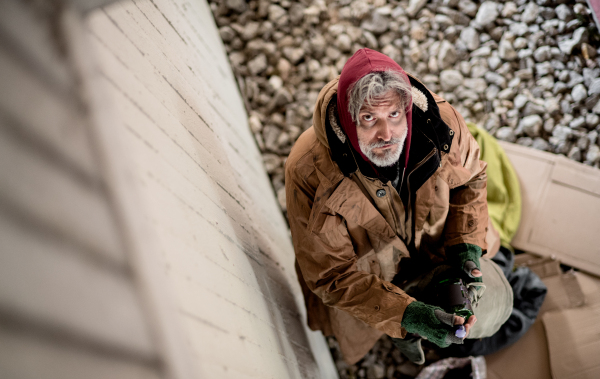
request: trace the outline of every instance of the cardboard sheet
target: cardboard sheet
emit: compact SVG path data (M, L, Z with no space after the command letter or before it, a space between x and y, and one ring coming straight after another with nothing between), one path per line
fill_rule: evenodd
M596 379L600 377L600 306L583 307L545 313L542 317L547 337L553 379Z
M544 327L541 320L537 320L526 334L515 344L496 353L486 356L487 372L488 379L551 379L550 365L548 349Z
M522 198L522 217L519 229L512 242L513 247L545 256L555 256L563 263L590 273L600 276L600 246L595 239L600 227L600 170L569 160L565 157L505 142L500 142L514 166L521 184Z

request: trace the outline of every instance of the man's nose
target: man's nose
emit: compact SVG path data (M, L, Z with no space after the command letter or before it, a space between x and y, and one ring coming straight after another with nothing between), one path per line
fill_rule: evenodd
M384 141L390 141L392 137L392 126L390 121L386 119L382 119L384 120L381 120L381 125L380 125L378 138Z

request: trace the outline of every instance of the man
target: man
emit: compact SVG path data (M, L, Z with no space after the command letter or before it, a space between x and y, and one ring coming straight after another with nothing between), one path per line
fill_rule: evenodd
M488 228L485 163L479 160L479 148L468 130L462 117L440 97L431 93L416 79L406 74L398 64L385 55L369 49L360 49L348 60L339 78L327 84L320 93L314 112L313 126L300 136L286 161L286 189L288 216L297 260L296 266L308 313L308 323L311 328L336 337L346 361L351 364L359 360L384 333L392 337L403 353L416 363L424 363L420 337L424 337L442 347L463 341L454 334L453 325L464 324L468 334L477 321L474 315L468 320L445 312L440 308L417 300L403 290L411 280L443 263L463 272L466 281L481 282L480 257L486 250L485 236Z

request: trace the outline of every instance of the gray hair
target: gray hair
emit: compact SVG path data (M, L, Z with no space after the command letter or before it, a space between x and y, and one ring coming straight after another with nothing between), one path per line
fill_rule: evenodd
M351 115L353 121L358 125L359 115L360 111L365 103L372 107L373 102L387 93L388 91L393 90L397 92L400 98L402 108L405 109L409 104L412 99L411 86L397 71L387 70L389 71L377 71L368 74L359 79L348 91L348 110Z

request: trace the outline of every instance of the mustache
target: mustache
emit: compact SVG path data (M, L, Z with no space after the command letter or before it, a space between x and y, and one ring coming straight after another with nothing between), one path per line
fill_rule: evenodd
M387 141L381 141L375 142L369 145L370 148L377 148L392 144L399 144L403 142L404 140L404 138L400 138L394 137Z

